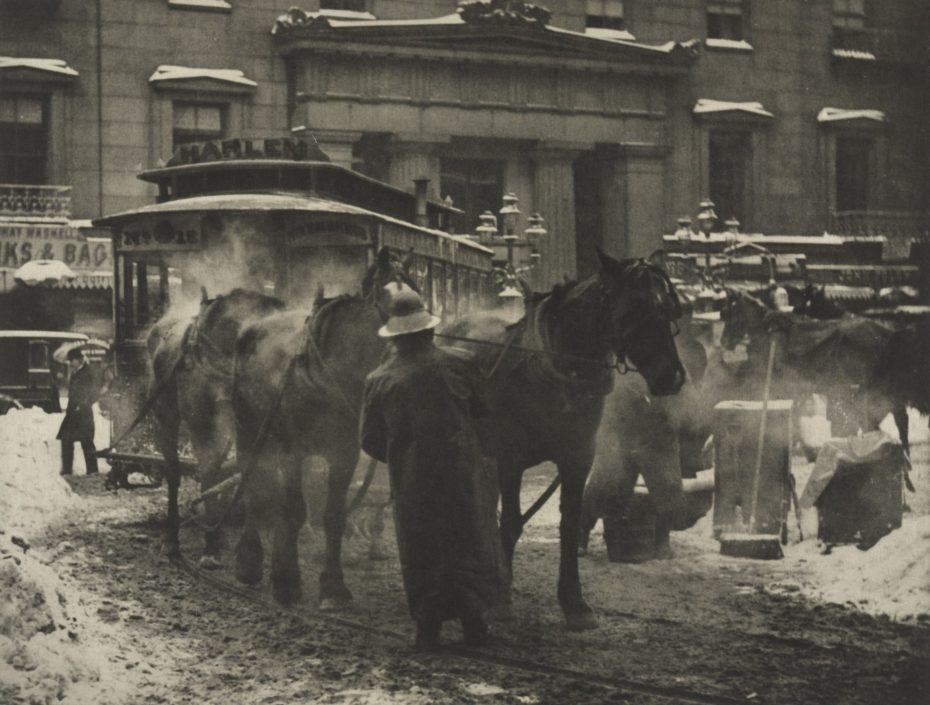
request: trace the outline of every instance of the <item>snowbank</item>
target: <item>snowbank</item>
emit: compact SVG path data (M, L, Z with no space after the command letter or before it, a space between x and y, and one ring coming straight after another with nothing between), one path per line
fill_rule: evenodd
M883 614L900 621L909 621L930 614L930 516L906 516L901 528L890 533L866 552L850 545L834 548L829 555L820 555L817 542L810 540L788 548L786 562L806 564L805 574L800 580L800 593L821 601L849 605L871 614Z
M51 518L59 517L63 511L73 507L79 500L60 474L60 443L55 439L63 414L47 414L40 409L33 407L21 410L14 409L0 417L0 529L30 538L44 527Z
M125 658L125 654L117 654L111 645L113 638L101 623L89 614L77 593L62 583L52 568L10 543L4 535L4 545L0 546L0 628L0 701L11 704L46 705L57 704L72 705L128 703L136 684L123 669L117 669L114 663Z

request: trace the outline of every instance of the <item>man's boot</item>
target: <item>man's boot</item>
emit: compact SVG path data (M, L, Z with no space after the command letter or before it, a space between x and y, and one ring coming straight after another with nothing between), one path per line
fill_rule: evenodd
M437 652L440 647L440 640L441 622L437 622L433 620L422 620L417 622L417 629L414 647L416 651L424 653Z

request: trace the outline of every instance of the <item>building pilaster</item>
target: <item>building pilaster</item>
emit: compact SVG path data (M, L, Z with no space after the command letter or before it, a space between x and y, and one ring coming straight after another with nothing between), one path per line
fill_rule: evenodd
M533 185L533 203L545 219L548 235L540 244L539 249L542 256L533 273L534 288L544 291L563 281L565 277L574 278L577 270L576 255L575 208L573 162L579 150L573 149L543 147L534 151L532 156L535 166Z
M430 180L428 195L430 199L438 199L440 172L439 156L437 150L440 145L448 141L448 137L416 136L406 137L397 136L388 143L387 150L389 158L388 181L393 185L408 191L413 191L415 179L426 178Z

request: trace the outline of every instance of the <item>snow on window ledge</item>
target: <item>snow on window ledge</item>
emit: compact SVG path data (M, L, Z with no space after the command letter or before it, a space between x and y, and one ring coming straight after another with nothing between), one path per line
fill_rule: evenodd
M855 120L870 120L879 123L883 123L887 122L886 114L882 111L874 109L845 109L830 107L824 107L819 113L816 120L821 123L837 122Z
M30 69L43 72L62 75L72 77L79 75L78 71L69 65L66 61L58 59L40 58L25 58L0 56L0 69Z
M699 99L693 109L693 114L705 114L735 112L743 112L767 118L774 117L773 113L766 110L760 102L736 102L722 101L707 99Z
M255 89L257 82L247 78L241 70L231 69L215 69L197 68L168 65L160 65L148 80L152 83L166 83L196 79L207 79L229 84L244 86Z
M601 39L631 41L636 41L635 36L628 31L615 29L605 28L586 27L584 33L587 36Z
M205 10L221 12L231 12L232 6L225 0L168 0L169 8L197 10Z
M718 38L705 38L705 47L712 49L722 49L726 50L750 52L754 51L753 46L744 40L738 40Z

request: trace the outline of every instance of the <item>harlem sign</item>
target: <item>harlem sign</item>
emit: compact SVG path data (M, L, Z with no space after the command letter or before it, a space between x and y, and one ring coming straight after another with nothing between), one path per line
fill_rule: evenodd
M167 166L176 166L208 162L242 160L271 160L316 161L328 162L329 158L320 148L315 139L286 137L263 139L230 139L184 144L178 146Z

